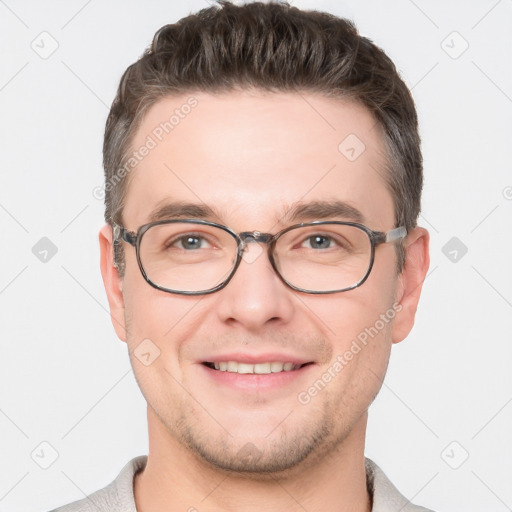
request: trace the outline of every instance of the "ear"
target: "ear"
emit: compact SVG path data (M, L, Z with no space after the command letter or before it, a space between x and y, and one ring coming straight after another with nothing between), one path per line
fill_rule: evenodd
M401 308L397 313L394 321L392 339L393 343L397 343L403 340L410 332L414 324L414 321L423 283L428 270L430 261L429 254L429 234L427 230L423 228L417 227L409 232L404 242L405 252L406 258L404 268L398 279L398 285L395 297L396 302L400 304Z
M114 328L118 336L122 341L126 341L126 329L124 309L124 299L122 291L123 281L114 265L112 235L112 227L107 224L99 231L100 259L101 273L109 304L111 320Z

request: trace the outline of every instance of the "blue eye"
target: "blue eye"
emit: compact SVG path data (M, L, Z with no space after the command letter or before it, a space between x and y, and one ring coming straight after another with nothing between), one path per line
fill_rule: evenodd
M304 243L308 244L307 246L313 249L326 249L330 248L333 241L331 237L326 236L322 235L314 235L307 238Z
M202 237L193 235L187 235L179 238L171 245L177 245L179 249L191 250L195 250L199 249L204 248L204 244L207 244L206 240Z

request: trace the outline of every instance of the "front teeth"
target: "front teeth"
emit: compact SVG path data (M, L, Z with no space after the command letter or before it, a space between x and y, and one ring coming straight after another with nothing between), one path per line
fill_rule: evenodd
M264 374L275 373L283 371L289 371L297 369L301 367L301 364L295 365L292 363L270 362L254 364L240 363L233 361L227 362L214 362L214 368L221 371L225 371L242 374Z

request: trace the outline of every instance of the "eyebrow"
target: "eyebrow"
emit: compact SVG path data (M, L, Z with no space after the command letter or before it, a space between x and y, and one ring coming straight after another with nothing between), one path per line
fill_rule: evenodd
M298 203L285 208L280 223L303 222L311 220L319 220L333 218L340 218L360 223L364 223L365 217L358 209L344 201L336 200L329 201L314 201L306 203ZM213 208L203 203L169 202L153 210L149 216L149 222L170 219L190 218L203 219L221 219L222 215Z
M214 209L203 203L170 202L158 207L149 214L149 222L169 219L192 218L219 218L220 216Z
M365 218L361 211L346 202L338 200L332 200L330 201L314 201L307 203L300 203L293 206L285 213L284 220L291 222L304 222L312 219L319 220L331 218L340 218L364 224Z

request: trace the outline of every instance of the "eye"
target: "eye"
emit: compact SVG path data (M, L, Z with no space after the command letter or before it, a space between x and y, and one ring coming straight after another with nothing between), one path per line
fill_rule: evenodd
M194 250L208 248L210 245L208 241L203 237L193 234L187 234L171 240L168 244L168 247L176 247L179 249L190 250Z
M333 247L335 243L332 237L326 235L318 234L314 234L305 239L303 243L302 242L302 247L305 247L313 249L327 249Z

